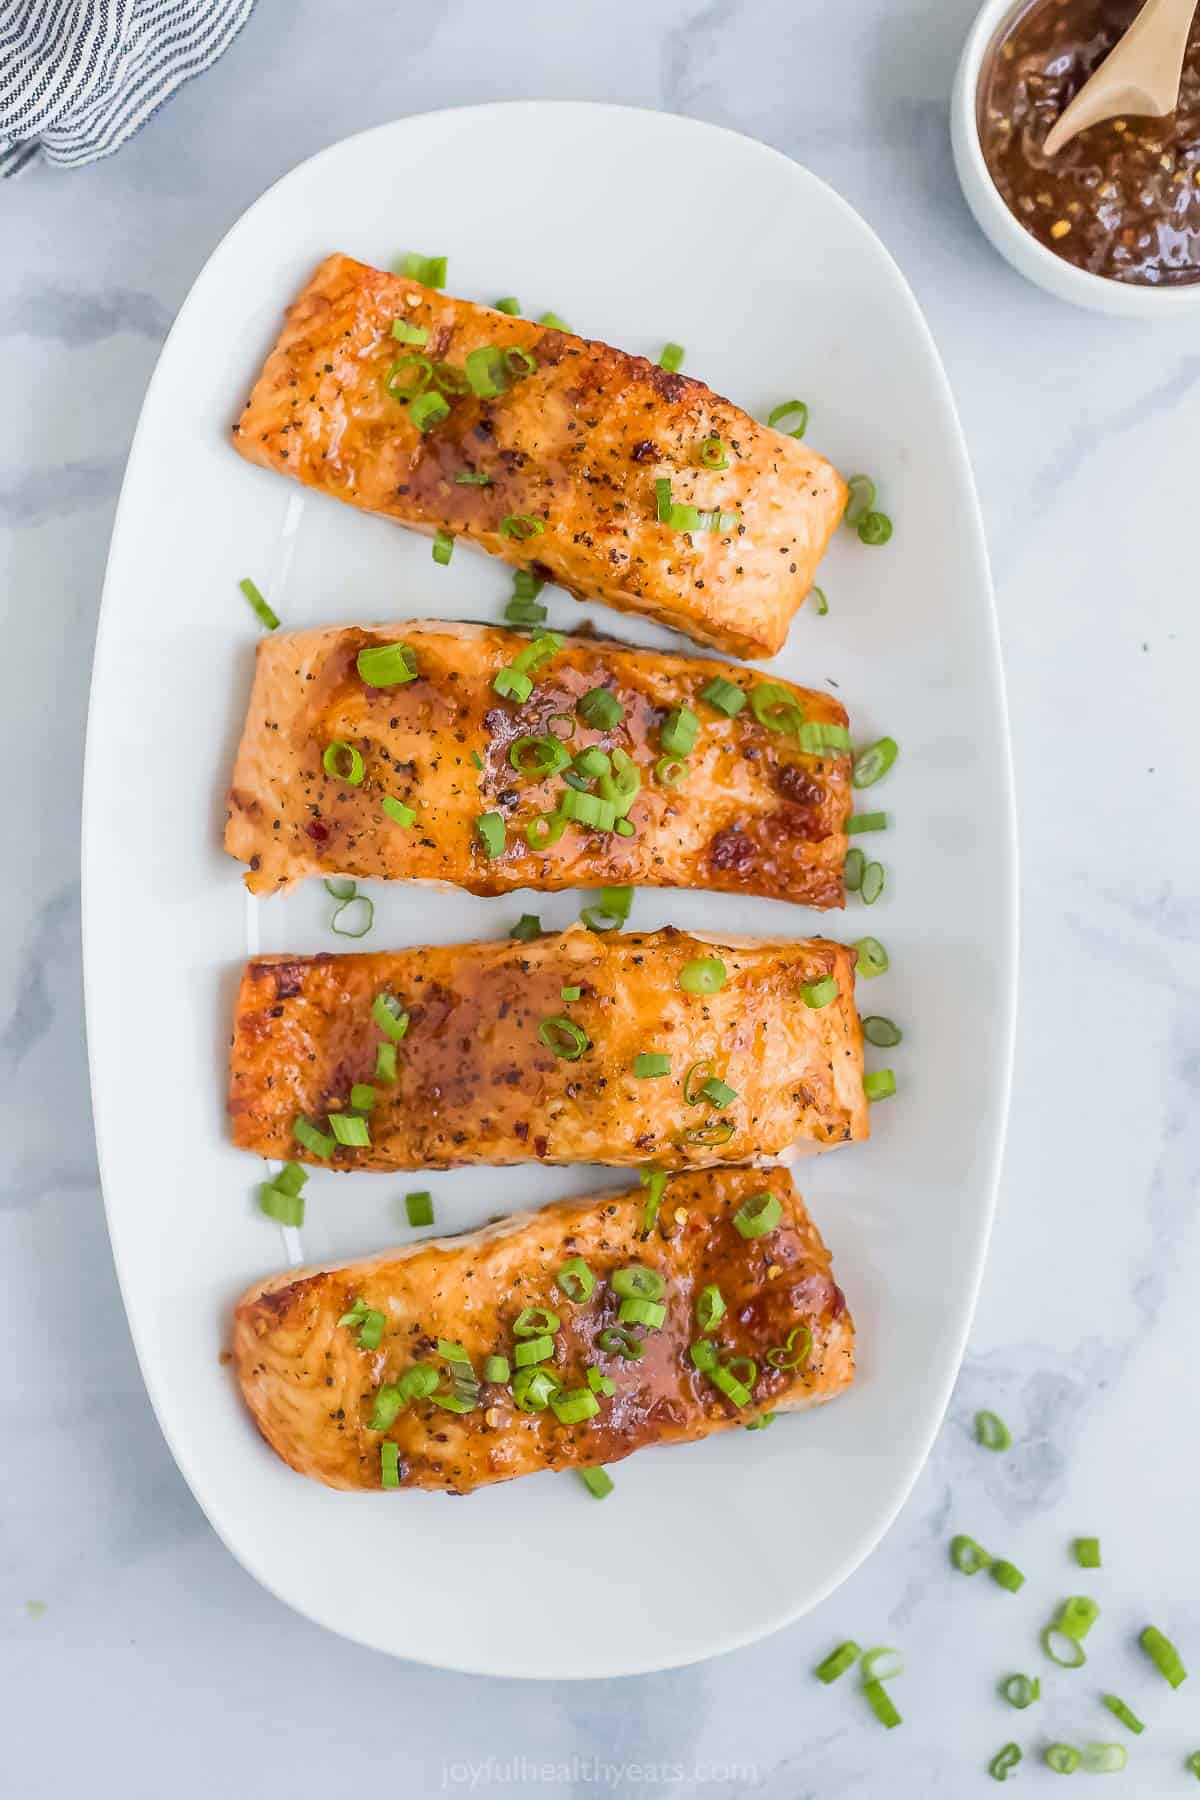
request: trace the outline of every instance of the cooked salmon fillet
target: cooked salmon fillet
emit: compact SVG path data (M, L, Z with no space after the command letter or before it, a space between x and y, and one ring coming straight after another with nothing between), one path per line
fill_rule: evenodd
M378 628L332 628L262 638L247 719L229 791L226 848L249 867L247 886L270 894L312 873L448 881L477 893L622 884L709 888L764 895L820 907L840 906L851 786L845 709L829 694L749 677L736 665L586 638L553 639L524 701L495 692L496 675L531 647L529 637L494 626L411 621ZM542 848L532 849L526 831L538 832L566 798L572 758L588 751L630 760L637 791L627 813L633 836L572 822ZM358 671L360 653L395 642L407 646L416 679L372 687ZM682 707L699 721L695 745L686 757L663 758L673 712ZM491 813L503 829L503 850L491 855L476 822ZM588 725L589 697L600 692L614 718L608 727ZM410 824L383 809L386 795L413 812ZM345 745L331 777L322 762L330 744ZM807 752L826 732L845 743ZM782 716L804 722L791 731L777 728ZM596 794L606 784L592 777L584 785Z
M233 434L234 446L249 460L423 532L445 531L555 582L578 597L649 616L719 649L752 658L778 652L846 503L846 487L834 468L799 441L761 425L700 382L605 345L452 297L337 254L324 261L294 303ZM717 528L685 530L659 519L657 480L670 482L670 502L718 516ZM427 383L425 394L434 394L447 386L445 416L425 419L393 391ZM725 469L698 467L702 444L715 437ZM466 385L482 360L478 384L502 389L485 399ZM396 320L410 342L392 336Z
M291 1271L255 1285L236 1306L231 1347L241 1389L263 1438L292 1469L339 1489L379 1489L385 1461L396 1465L389 1485L460 1492L545 1469L581 1469L612 1463L649 1444L694 1441L771 1412L801 1409L837 1397L854 1379L854 1327L825 1246L786 1173L726 1169L681 1175L669 1183L656 1220L646 1235L646 1190L560 1202L465 1235L415 1243L350 1265ZM646 1286L661 1287L662 1325L625 1325L622 1337L601 1339L620 1324L613 1274L636 1265L651 1272ZM513 1331L545 1329L554 1342L540 1384L516 1374L516 1348L532 1340ZM733 1220L741 1207L767 1193L780 1208L778 1222L759 1237L745 1238ZM730 1397L696 1366L690 1347L704 1336L718 1366L744 1385ZM573 1259L581 1259L596 1285L587 1298L567 1300L555 1277ZM423 1381L458 1410L446 1410L429 1396L404 1399L404 1377L416 1364L430 1371ZM697 1322L697 1300L710 1285L718 1289L725 1313L705 1335ZM485 1359L504 1356L509 1379L485 1379ZM550 1318L520 1319L526 1308L549 1308ZM590 1409L595 1413L569 1424L558 1416ZM459 1347L448 1359L438 1342Z
M324 1161L340 1169L394 1170L536 1161L707 1167L826 1147L869 1135L862 1079L862 1039L854 1002L853 951L829 941L718 940L672 929L600 935L579 927L523 943L509 940L351 955L257 957L245 967L235 1011L229 1104L235 1143L267 1157ZM294 1139L298 1118L328 1139L329 1155ZM395 1038L395 1076L377 1074L379 1048ZM635 1058L664 1055L668 1073L640 1076ZM336 1145L331 1118L368 1143ZM369 1109L351 1104L355 1083L374 1087ZM721 981L715 992L688 991L680 982ZM833 997L811 988L832 977ZM345 1117L364 1112L364 1125L347 1127ZM706 1079L719 1083L710 1095L698 1091Z

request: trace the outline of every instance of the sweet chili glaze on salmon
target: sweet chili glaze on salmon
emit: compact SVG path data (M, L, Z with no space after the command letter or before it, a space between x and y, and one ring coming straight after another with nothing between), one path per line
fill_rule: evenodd
M754 1161L801 1149L820 1149L868 1136L860 1028L854 1004L853 951L829 941L718 940L677 931L597 934L578 927L521 944L510 940L363 954L257 958L246 966L236 1005L229 1100L234 1142L265 1157L295 1158L341 1169L390 1170L523 1162L636 1164L651 1161L672 1169ZM353 1085L373 1084L377 1098L366 1116L369 1145L337 1145L323 1158L294 1140L295 1121L303 1118L329 1139L331 1114L350 1114ZM386 1036L373 1009L381 994L407 1015L392 1080L376 1076L378 1051ZM697 994L680 987L680 971L702 959L717 959L726 977L718 992ZM646 1080L633 1075L634 1058L655 1051L670 1056L669 1074ZM838 991L828 1005L806 1005L802 990L832 974ZM686 1096L710 1077L736 1092L728 1104Z
M257 1426L271 1448L295 1470L337 1489L379 1489L386 1443L395 1443L396 1486L460 1492L545 1469L587 1468L614 1462L649 1444L694 1441L770 1412L802 1409L837 1397L854 1379L854 1328L826 1248L786 1173L723 1169L682 1175L668 1183L655 1224L645 1233L646 1190L560 1202L463 1236L419 1242L354 1264L283 1273L253 1287L235 1308L232 1348L237 1377ZM466 1412L444 1410L428 1397L409 1400L386 1429L371 1429L380 1389L397 1385L417 1363L437 1373L439 1393L456 1395L438 1339L462 1346L480 1383ZM549 1404L531 1412L516 1404L514 1323L531 1306L555 1313ZM661 1327L628 1326L643 1353L628 1357L597 1342L618 1320L620 1300L609 1283L613 1272L637 1263L663 1279ZM727 1397L694 1363L689 1347L700 1338L696 1299L710 1284L717 1287L727 1310L707 1335L725 1365L748 1380L746 1402ZM740 1206L765 1192L779 1201L780 1221L760 1237L743 1238L733 1220ZM616 1384L613 1394L598 1391L594 1415L577 1423L562 1423L552 1402L587 1391L588 1368ZM572 1304L556 1285L556 1273L572 1258L581 1258L597 1283L589 1298ZM370 1310L383 1316L377 1347L360 1347L358 1326L338 1321ZM483 1380L486 1357L508 1359L508 1381Z
M706 644L743 656L766 657L780 650L846 502L846 488L836 471L802 443L764 426L699 382L605 345L452 297L335 254L324 261L294 302L232 437L245 458L420 531L445 530L588 599L655 618ZM468 353L493 348L508 355L504 392L485 400L472 391L447 393L448 413L423 431L386 383L410 386L426 375L421 361L449 366L454 387L462 387ZM670 480L672 502L736 516L726 529L681 531L659 520L655 482ZM730 466L717 472L697 465L700 445L719 437ZM397 343L391 328L398 318L426 341ZM532 520L529 537L505 535L505 519ZM488 485L461 482L459 476L487 476Z
M419 621L374 628L330 628L264 637L258 645L255 681L228 798L226 849L249 866L247 886L265 895L312 874L446 881L480 894L604 885L678 886L759 894L817 907L842 906L846 819L852 807L849 752L805 753L794 730L782 730L761 697L779 689L811 729L846 734L847 714L837 699L711 659L637 649L602 639L569 638L537 668L527 700L503 697L492 687L497 674L530 646L530 637L492 626ZM589 748L631 757L640 784L627 814L634 836L572 822L546 848L532 849L525 832L562 803L566 767L546 776L519 772L511 762L520 738L548 737L561 763ZM386 687L370 687L357 670L359 652L398 641L409 647L417 679ZM699 721L694 749L664 769L663 734L673 709L687 707ZM332 742L349 744L364 760L357 785L325 773L323 753ZM620 719L608 729L591 728L577 708L583 696L602 688L620 706ZM480 815L495 812L505 827L504 851L491 856L476 827ZM743 702L733 717L703 696L714 681L730 683ZM416 813L407 828L382 809L387 794Z

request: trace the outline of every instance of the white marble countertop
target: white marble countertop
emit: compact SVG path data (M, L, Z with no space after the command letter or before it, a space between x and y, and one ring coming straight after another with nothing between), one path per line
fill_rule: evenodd
M1136 1629L1155 1619L1200 1663L1193 1298L1200 1275L1195 1179L1200 1141L1200 868L1196 852L1196 450L1200 421L1200 339L1184 322L1155 328L1092 319L1025 286L979 237L957 191L947 140L947 91L972 0L854 0L836 13L779 0L455 4L428 15L379 1L265 0L218 68L185 90L116 158L72 175L38 168L0 189L0 335L12 408L0 448L0 579L6 623L3 726L9 875L0 892L0 1118L8 1150L0 1183L0 1265L6 1356L0 1614L6 1795L208 1796L228 1792L328 1793L383 1780L398 1793L640 1794L786 1800L917 1800L976 1792L999 1745L1121 1736L1096 1701L1102 1687L1124 1695L1151 1721L1123 1790L1144 1799L1193 1791L1182 1757L1200 1745L1196 1698L1161 1685L1135 1648ZM968 1359L936 1450L900 1520L866 1566L812 1617L749 1650L675 1674L601 1684L516 1684L447 1675L377 1657L301 1621L255 1585L217 1542L175 1468L147 1404L113 1276L97 1183L87 1089L79 963L78 800L92 637L113 507L147 378L173 315L216 239L263 188L314 150L359 127L446 104L526 96L615 100L695 114L761 137L814 169L862 211L900 261L928 315L959 400L990 534L1011 700L1023 852L1023 971L1013 1113L995 1237ZM1026 1715L994 1698L996 1676L1036 1665L1048 1597L1082 1589L1106 1608L1091 1664ZM904 1646L903 1731L883 1733L851 1688L820 1689L809 1668L843 1635ZM1004 1551L1032 1577L1015 1599L946 1569L944 1542L956 1529ZM1007 1416L1019 1441L1005 1458L975 1448L968 1424L981 1403ZM1102 1536L1106 1568L1081 1580L1067 1553L1074 1534ZM780 1555L804 1515L766 1521ZM131 774L130 830L144 832Z

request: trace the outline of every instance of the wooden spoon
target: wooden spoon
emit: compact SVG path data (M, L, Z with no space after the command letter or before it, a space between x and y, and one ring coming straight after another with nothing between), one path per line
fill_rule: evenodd
M1147 0L1127 30L1063 112L1045 139L1043 152L1050 157L1087 127L1125 114L1159 117L1172 113L1177 104L1184 58L1197 0Z

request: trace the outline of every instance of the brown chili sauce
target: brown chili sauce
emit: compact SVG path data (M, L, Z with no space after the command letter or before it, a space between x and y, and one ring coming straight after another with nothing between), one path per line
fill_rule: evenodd
M1135 17L1141 0L1037 0L1013 18L994 44L980 81L978 105L980 139L985 159L998 191L1013 214L1048 249L1083 270L1128 284L1173 286L1200 280L1200 18L1192 25L1177 111L1162 119L1128 116L1087 128L1051 159L1041 149L1050 128Z

